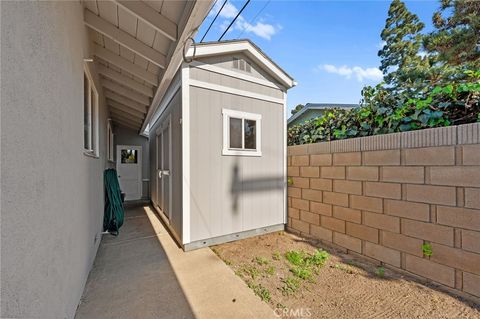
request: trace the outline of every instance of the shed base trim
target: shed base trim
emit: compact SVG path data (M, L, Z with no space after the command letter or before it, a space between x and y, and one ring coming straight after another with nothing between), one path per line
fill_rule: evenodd
M285 224L279 224L246 231L225 235L207 239L195 241L184 245L184 251L189 251L201 248L233 241L274 232L281 231L285 229Z

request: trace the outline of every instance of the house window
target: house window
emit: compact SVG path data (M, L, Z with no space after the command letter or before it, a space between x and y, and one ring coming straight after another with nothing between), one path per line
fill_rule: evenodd
M108 160L113 162L114 160L114 136L111 121L109 118L107 125L107 158Z
M260 114L248 113L234 110L222 109L223 119L223 155L261 156L261 120L262 116Z
M85 67L84 72L84 104L83 108L84 144L84 150L87 155L99 156L98 155L98 93L94 85L94 83L90 74L87 67Z

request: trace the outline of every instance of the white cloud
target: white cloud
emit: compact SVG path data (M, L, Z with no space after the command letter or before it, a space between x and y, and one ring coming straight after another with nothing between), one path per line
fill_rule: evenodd
M281 28L279 25L275 26L271 24L266 23L262 21L257 21L254 25L245 20L241 14L237 19L232 28L239 31L243 31L243 33L252 33L260 37L265 39L270 40L272 36L276 34ZM238 9L234 5L229 2L227 2L220 13L218 18L225 19L219 24L220 30L225 30L231 21L238 13ZM210 12L209 16L215 16L221 8L222 4L219 0ZM229 32L232 30L231 28Z
M236 30L240 30L245 32L243 33L252 33L260 37L268 40L279 31L280 27L278 26L276 27L270 24L261 22L256 22L254 26L248 22L240 15L236 22L234 26Z
M333 74L337 74L346 78L351 79L354 75L359 82L363 82L364 80L368 80L377 81L382 79L383 75L381 71L377 68L364 68L357 66L350 67L345 65L337 67L337 66L329 64L325 64L317 67L316 69L325 71Z

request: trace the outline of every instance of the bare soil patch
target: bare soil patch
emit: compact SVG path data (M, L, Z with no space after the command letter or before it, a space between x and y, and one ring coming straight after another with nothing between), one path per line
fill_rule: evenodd
M318 243L284 232L279 232L215 246L211 249L242 278L255 293L272 307L280 315L285 318L480 318L480 305L449 294L440 290L434 285L420 283L409 277L327 247L323 247ZM328 259L323 259L327 254L321 250L328 252Z

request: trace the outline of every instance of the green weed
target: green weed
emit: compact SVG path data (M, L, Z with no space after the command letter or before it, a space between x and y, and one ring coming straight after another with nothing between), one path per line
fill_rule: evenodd
M378 277L382 277L382 279L385 275L385 268L380 266L380 267L377 268L375 272L375 273Z
M264 301L269 302L271 299L271 295L268 289L264 287L260 284L256 284L252 282L248 282L248 287L252 289L256 295L260 297L262 301Z
M353 270L349 267L345 265L341 264L335 264L334 268L337 269L338 269L349 274L352 274L353 272Z
M279 252L277 251L278 252L274 252L272 255L272 259L275 260L280 260L281 256Z
M312 278L312 271L310 268L303 266L305 267L299 266L294 267L290 268L290 270L295 276L304 280L311 280Z
M426 243L422 245L422 249L423 255L428 257L432 256L433 253L431 244L430 243Z
M255 257L255 262L259 265L267 265L269 262L267 258L263 257L259 256L261 257Z
M268 266L270 267L266 268L265 273L269 275L273 275L274 274L276 270L274 266Z
M281 288L282 294L288 296L293 294L298 290L300 286L300 282L298 278L292 277L287 277L286 279L282 280L284 284Z

